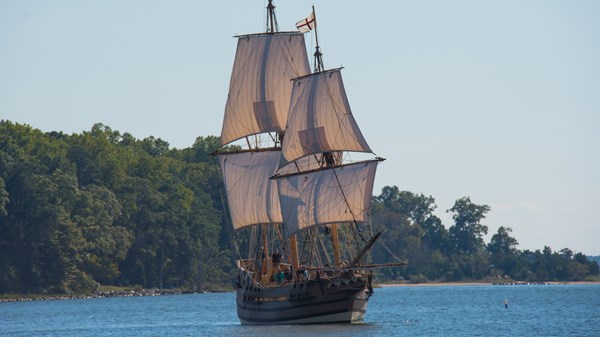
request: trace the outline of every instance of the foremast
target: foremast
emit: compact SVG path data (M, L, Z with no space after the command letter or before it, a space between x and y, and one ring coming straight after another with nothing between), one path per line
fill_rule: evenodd
M266 31L262 33L237 36L238 42L230 83L221 136L221 149L216 153L219 158L225 186L228 208L234 233L232 233L232 243L238 257L238 264L246 270L254 272L254 279L258 282L262 281L261 276L270 274L270 250L269 243L272 237L281 236L279 227L282 222L276 182L269 179L278 169L281 145L287 119L291 89L291 79L311 73L303 34L299 32L279 32L273 1L269 0L266 9ZM235 238L238 234L244 236L247 253L242 254L237 247ZM230 144L243 149L233 151Z

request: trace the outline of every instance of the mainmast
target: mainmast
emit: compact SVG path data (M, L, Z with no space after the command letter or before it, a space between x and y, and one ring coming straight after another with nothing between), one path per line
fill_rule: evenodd
M375 172L376 162L372 160L356 165L342 162L344 151L357 152L372 152L352 115L341 77L341 68L325 70L317 30L315 6L307 18L296 23L297 29L303 33L314 29L315 35L314 70L312 74L294 79L289 113L286 128L286 136L283 142L280 169L302 158L314 157L318 163L319 168L313 168L308 171L298 172L299 177L292 174L278 176L282 212L288 238L303 229L318 225L327 226L333 250L334 266L342 266L342 244L341 224L365 222L369 218L368 211Z
M315 40L316 44L314 56L314 71L316 72L320 72L324 71L324 66L322 58L322 52L321 54L318 38L318 25L315 24ZM312 8L314 20L316 24L316 14L315 9L313 4Z
M318 35L318 28L316 12L313 4L312 8L313 16L315 23L315 39L314 68L314 72L323 72L325 69L319 44ZM334 263L335 266L341 266L341 252L339 240L338 224L330 224L330 231L333 251ZM321 165L329 167L339 166L342 157L341 152L338 152L336 157L332 152L326 152L322 154Z
M267 17L266 32L269 33L274 33L279 31L278 23L277 22L275 12L275 7L272 2L272 0L269 0L267 8Z

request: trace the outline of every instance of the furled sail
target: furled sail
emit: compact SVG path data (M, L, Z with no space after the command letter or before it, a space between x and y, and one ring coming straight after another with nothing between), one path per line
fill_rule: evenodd
M286 237L289 237L303 229L312 226L355 221L360 222L368 221L368 212L378 160L372 160L306 172L275 177L277 181L279 190L281 207Z
M342 151L371 152L352 114L345 91L342 80L340 69L334 69L328 71L311 74L294 80L286 133L282 146L282 156L280 167L284 166L288 163L308 155L327 152Z
M274 132L283 131L287 120L291 91L291 79L311 73L305 45L304 35L299 32L281 32L238 36L238 45L230 81L230 85L221 135L221 146L246 136L266 132Z
M281 223L282 219L276 181L269 178L276 172L280 151L260 151L256 152L222 153L218 154L227 194L229 208L234 229L238 229L247 226L259 224L270 224Z

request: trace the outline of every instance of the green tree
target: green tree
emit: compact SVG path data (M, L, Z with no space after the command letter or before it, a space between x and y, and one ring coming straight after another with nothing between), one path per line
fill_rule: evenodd
M449 232L455 251L469 254L481 252L484 247L483 237L488 231L488 227L480 223L485 218L485 214L490 211L489 205L479 205L472 203L469 197L464 197L457 200L452 208L447 211L454 213L452 217L455 223L450 227Z
M8 204L9 200L9 196L7 191L6 190L4 179L0 176L0 216L5 216L7 215L6 206Z
M13 279L17 283L3 287L6 291L69 292L82 287L83 282L71 282L76 279L80 281L88 280L77 268L78 250L83 243L76 227L69 219L69 212L65 209L62 192L57 183L67 174L58 170L51 176L43 174L45 168L41 165L25 161L15 166L13 173L7 181L7 188L12 198L8 208L6 222L9 226L2 228L7 240L2 243L14 271ZM91 282L83 287L92 286Z
M497 233L492 236L490 243L488 246L488 251L492 254L498 254L502 255L513 254L516 252L516 246L518 245L518 241L513 237L509 236L512 231L511 227L507 227L499 226Z
M503 275L510 275L514 278L515 276L514 271L516 271L518 262L516 245L518 245L518 241L513 237L509 235L513 230L509 227L500 226L496 234L493 235L487 248L490 255L490 260L494 267L499 269Z
M82 255L80 269L88 274L93 275L94 279L104 284L113 284L120 276L118 265L125 257L128 249L131 244L131 237L125 228L114 225L115 219L121 215L121 206L115 195L111 191L104 187L93 185L88 185L77 191L77 200L73 206L72 214L73 220L81 231L86 244L81 250Z
M374 198L372 209L373 217L373 226L376 232L382 232L382 239L395 255L399 255L408 260L409 265L401 270L387 270L387 277L392 278L394 273L411 280L429 278L437 278L442 274L439 269L439 259L433 258L440 256L440 247L447 245L443 242L445 229L440 220L432 213L436 208L433 197L427 197L422 194L418 195L407 191L401 191L395 186L385 186L380 195ZM373 255L375 261L382 262L389 258L389 251L376 247Z

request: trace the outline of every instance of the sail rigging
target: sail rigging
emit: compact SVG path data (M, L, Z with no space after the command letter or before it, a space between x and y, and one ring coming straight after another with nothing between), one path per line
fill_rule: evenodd
M314 154L339 151L372 152L361 132L353 116L345 91L341 75L340 69L333 69L294 79L289 113L285 138L282 145L282 156L280 167L284 166L288 163L299 158Z
M367 300L372 293L371 281L372 273L362 262L377 236L370 236L369 209L377 164L382 158L357 162L348 162L344 152L372 152L352 115L339 69L325 70L317 39L314 74L310 70L303 32L279 32L273 2L268 0L266 33L239 35L226 105L221 135L221 148L216 154L220 164L231 223L233 248L236 253L239 272L236 288L239 321L256 324L360 321L364 315ZM312 14L299 25L302 31L316 30L316 15L313 8ZM231 147L244 138L247 146ZM328 274L319 274L320 268Z
M373 160L288 175L274 177L278 184L286 237L293 235L299 231L312 226L350 222L365 222L369 220L368 212L374 181L377 161Z

